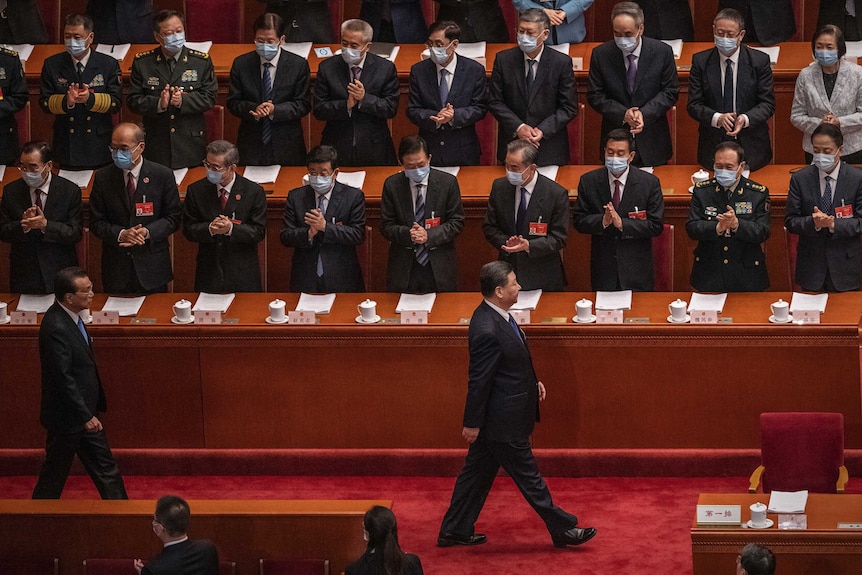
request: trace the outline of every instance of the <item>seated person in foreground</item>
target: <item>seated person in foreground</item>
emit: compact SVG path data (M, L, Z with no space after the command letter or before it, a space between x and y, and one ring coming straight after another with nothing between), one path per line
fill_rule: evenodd
M419 557L402 551L398 539L396 518L390 509L380 506L374 506L365 514L363 522L364 532L364 537L367 542L366 551L361 557L346 567L344 575L423 575L423 570Z

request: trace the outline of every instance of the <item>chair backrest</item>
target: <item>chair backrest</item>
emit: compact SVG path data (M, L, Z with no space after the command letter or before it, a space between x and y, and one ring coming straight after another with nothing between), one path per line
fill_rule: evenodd
M333 39L335 43L340 43L341 27L343 21L345 20L344 15L344 0L328 0L328 10Z
M48 44L55 44L63 42L62 25L63 17L60 12L60 3L56 0L39 0L37 8L41 16L48 35Z
M794 292L800 292L802 291L801 287L797 284L795 275L796 269L797 253L799 237L798 235L788 231L786 227L783 227L787 256L787 275L789 284Z
M475 124L477 134L480 144L480 165L487 166L491 166L496 165L497 143L497 121L489 111L480 121Z
M317 559L268 559L260 559L260 575L329 575L329 561Z
M762 464L765 468L762 477L764 494L773 490L788 491L808 490L819 493L835 493L840 468L844 461L844 417L839 413L803 412L786 412L782 413L762 413L760 417Z
M87 559L83 562L85 575L138 575L134 567L134 559L130 558L126 559L108 558L97 558L95 559Z
M29 142L31 139L31 103L28 101L22 109L15 114L19 140L18 145L19 149L25 143Z
M367 292L370 288L370 274L372 267L371 263L372 247L372 228L369 226L365 226L365 238L363 242L357 246L356 251L359 261L365 287Z
M207 132L207 139L209 143L216 140L224 140L224 107L217 104L204 113Z
M578 103L578 115L567 125L567 132L570 150L570 164L580 165L584 163L584 118L585 107L583 103Z
M257 244L257 254L259 262L259 267L261 278L261 287L264 293L267 291L267 240L266 236Z
M516 43L516 32L518 25L518 20L519 14L517 10L514 6L513 2L506 0L501 0L499 3L503 14L509 37L508 40L509 43Z
M219 575L236 575L236 563L228 561L219 561Z
M669 292L674 291L673 287L674 281L674 226L670 224L664 224L662 233L652 239L653 263L655 279L654 287L654 291L665 292Z
M0 560L0 571L5 575L58 575L59 569L59 561L57 558L41 557L35 558L15 557L7 557Z
M190 41L211 41L215 43L242 44L244 23L243 3L235 0L184 0L184 7L187 33Z
M677 144L677 107L675 104L667 111L666 116L669 128L672 147L672 157L666 162L670 165L676 164L677 153L676 155Z

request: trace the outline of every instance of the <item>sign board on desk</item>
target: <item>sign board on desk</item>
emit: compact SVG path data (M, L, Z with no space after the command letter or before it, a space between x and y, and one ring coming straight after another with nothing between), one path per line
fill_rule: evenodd
M794 323L805 324L819 324L821 317L819 310L796 310L792 312L793 321Z
M119 312L115 310L103 310L92 312L92 317L94 325L115 325L119 324Z
M623 324L623 310L602 310L596 309L596 324Z
M33 311L10 311L11 325L36 325L37 321L37 312Z
M718 312L714 310L690 310L691 324L718 324Z
M530 324L531 320L531 314L530 310L514 310L510 309L509 312L515 320L517 324L522 325Z
M741 505L697 505L696 515L698 524L715 525L729 525L740 526L742 522L741 517Z
M210 325L222 323L222 315L220 311L216 310L197 310L194 315L194 323L197 324Z
M310 324L312 325L316 323L316 316L313 311L301 310L297 310L293 311L289 311L288 314L289 324Z
M409 325L412 324L416 325L428 323L428 311L423 311L414 310L412 311L408 311L402 312L400 316L401 324L405 324Z

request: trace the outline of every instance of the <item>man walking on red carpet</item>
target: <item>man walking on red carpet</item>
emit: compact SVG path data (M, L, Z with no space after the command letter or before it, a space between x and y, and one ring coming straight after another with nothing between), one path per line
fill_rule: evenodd
M470 358L468 387L462 435L470 445L464 466L457 479L449 508L444 516L437 543L440 547L483 544L487 539L485 535L474 532L474 526L501 465L512 478L524 497L545 522L555 547L583 544L595 536L596 528L578 528L578 518L553 504L549 490L540 474L531 448L530 439L535 422L539 420L539 401L545 400L545 386L537 379L524 334L508 311L517 301L520 288L512 267L508 262L496 261L484 265L480 273L480 285L484 301L477 307L471 319L468 335Z

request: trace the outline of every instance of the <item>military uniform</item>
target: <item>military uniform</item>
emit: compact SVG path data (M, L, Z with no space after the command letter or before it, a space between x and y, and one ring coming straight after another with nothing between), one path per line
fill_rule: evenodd
M770 236L769 195L767 187L742 177L734 190L728 190L720 186L714 178L695 185L690 205L690 213L686 228L688 235L699 243L695 250L690 282L695 291L708 292L762 291L770 287L765 257L760 245ZM717 215L727 212L727 205L733 208L739 222L738 229L720 234L716 233Z
M0 47L0 164L7 165L14 165L18 158L19 146L17 125L15 114L26 106L28 99L28 91L23 76L23 68L16 52Z
M113 124L112 115L120 110L122 89L119 62L114 58L90 49L89 58L80 78L76 69L77 63L67 51L46 58L42 68L40 106L46 112L55 116L53 134L53 147L56 159L62 168L97 168L108 164L112 161L109 149ZM67 106L67 93L70 83L88 84L90 95L85 104L78 104L71 108Z
M205 157L205 149L208 141L203 113L214 106L217 90L217 83L212 62L207 54L184 47L178 55L172 72L171 65L161 48L136 54L132 67L127 103L131 111L141 115L146 132L146 144L144 155L147 159L164 165L173 169L200 165ZM169 105L166 110L159 112L158 105L161 92L166 85L183 87L182 104L179 108Z

